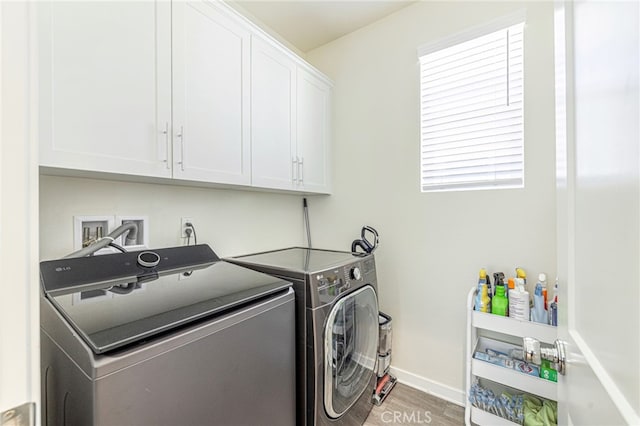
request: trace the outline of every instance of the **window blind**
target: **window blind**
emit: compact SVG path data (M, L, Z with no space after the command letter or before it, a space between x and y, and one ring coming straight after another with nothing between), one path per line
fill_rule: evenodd
M421 146L421 191L434 191L522 187L524 183L523 128L523 22L497 31L420 56Z

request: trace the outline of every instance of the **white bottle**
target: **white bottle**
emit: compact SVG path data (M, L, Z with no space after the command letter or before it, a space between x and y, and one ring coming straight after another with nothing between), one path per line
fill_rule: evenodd
M525 290L523 278L515 278L515 288L509 291L509 316L512 318L528 321L530 318L529 293Z

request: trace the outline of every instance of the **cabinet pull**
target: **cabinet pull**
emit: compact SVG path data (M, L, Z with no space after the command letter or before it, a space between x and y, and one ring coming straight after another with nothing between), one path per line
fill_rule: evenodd
M177 135L178 138L180 138L180 161L177 163L180 164L181 170L182 171L184 171L184 146L185 142L184 137L183 126L180 126L180 131Z
M304 157L301 157L299 161L300 174L299 183L302 185L304 182Z
M294 184L297 184L298 180L298 159L297 157L293 157L292 160L292 180Z
M165 136L165 153L166 155L165 160L162 161L166 163L166 167L169 171L171 167L169 161L169 126L168 122L165 122L165 128L163 132L162 132Z

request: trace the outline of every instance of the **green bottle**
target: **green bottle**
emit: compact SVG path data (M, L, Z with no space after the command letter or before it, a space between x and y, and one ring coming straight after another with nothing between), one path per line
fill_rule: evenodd
M506 316L508 307L508 300L505 296L504 286L496 286L496 293L492 299L491 312L497 315Z

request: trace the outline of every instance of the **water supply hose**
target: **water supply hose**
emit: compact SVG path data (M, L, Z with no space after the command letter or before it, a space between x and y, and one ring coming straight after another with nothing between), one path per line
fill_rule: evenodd
M137 226L134 222L130 222L122 225L113 230L111 233L97 241L89 246L63 257L66 258L73 258L89 256L106 246L107 246L113 243L115 239L119 237L126 232L129 231L135 235L137 232Z

